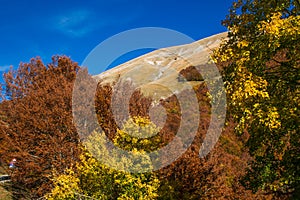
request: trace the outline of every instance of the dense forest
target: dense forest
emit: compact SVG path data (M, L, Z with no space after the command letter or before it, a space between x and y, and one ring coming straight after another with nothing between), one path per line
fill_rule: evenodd
M92 77L74 61L66 56L53 56L52 62L46 65L39 57L31 59L30 63L21 63L17 70L11 70L4 74L4 82L1 88L0 119L0 154L1 170L11 175L11 181L2 185L11 195L11 199L170 199L300 199L300 137L299 130L300 80L300 0L239 0L233 4L223 23L228 29L228 36L212 54L211 58L217 66L224 80L227 96L227 113L225 126L217 143L211 152L205 157L199 157L199 151L211 121L211 99L207 85L194 67L190 67L180 72L181 80L200 82L192 88L196 95L201 115L195 137L185 152L172 163L160 169L155 169L147 152L151 152L161 148L172 141L179 147L172 149L157 162L163 163L165 158L172 156L183 146L183 142L176 137L182 118L181 107L177 97L189 95L185 90L161 100L158 104L153 104L153 100L134 88L130 81L111 84L95 83ZM134 90L129 101L129 119L119 126L112 110L112 102L114 89L118 88L118 102L126 101L124 93ZM74 110L84 116L88 111L91 100L95 106L97 122L99 126L85 126L86 121L74 120ZM162 106L167 112L166 122L162 127L158 127L150 121L149 110L156 106ZM114 146L132 153L130 157L111 156L119 153L106 143L103 136L107 137ZM79 77L82 83L79 89L83 95L74 101L73 94L75 80ZM195 114L191 111L185 115L191 117L184 130L189 136ZM115 168L130 168L136 171L147 169L144 173L133 173ZM91 99L87 98L92 87L96 87L96 95ZM9 169L7 165L14 157L17 161L14 168ZM85 136L78 137L78 127L82 127ZM100 162L95 155L108 159L106 163ZM125 111L120 107L119 112ZM83 104L76 104L79 100ZM146 137L134 137L141 135Z

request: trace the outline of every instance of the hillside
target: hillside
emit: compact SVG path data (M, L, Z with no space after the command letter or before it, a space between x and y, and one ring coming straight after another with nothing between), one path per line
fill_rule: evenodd
M209 63L211 52L212 54L212 49L216 48L220 44L221 40L227 36L227 32L214 35L189 44L160 49L141 56L95 76L96 80L102 80L104 84L119 81L119 79L126 80L131 79L134 83L134 84L142 89L144 95L158 98L165 97L167 92L165 88L160 86L167 86L170 90L178 92L182 91L183 89L187 87L184 81L178 81L178 78L180 71L192 66L196 66L205 65Z

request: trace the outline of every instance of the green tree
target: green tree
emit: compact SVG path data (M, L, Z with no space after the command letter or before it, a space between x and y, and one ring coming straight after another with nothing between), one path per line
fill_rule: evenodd
M228 38L214 54L214 60L222 67L229 101L229 111L238 124L236 130L240 133L247 131L250 135L247 145L254 160L244 181L245 184L255 191L259 189L277 194L282 193L288 193L296 191L300 184L300 160L299 111L300 99L299 95L300 61L300 48L299 44L300 38L300 3L296 0L239 0L233 4L229 14L223 24L229 28Z

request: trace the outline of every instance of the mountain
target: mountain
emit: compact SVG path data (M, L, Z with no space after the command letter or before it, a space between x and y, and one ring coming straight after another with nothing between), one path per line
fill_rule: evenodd
M145 96L150 95L154 98L160 98L168 96L170 91L175 92L179 92L188 87L185 81L180 81L180 73L184 70L195 66L199 66L208 64L210 59L210 55L213 49L219 46L222 39L227 37L227 32L214 35L189 44L159 49L129 61L95 76L96 80L102 80L103 83L111 83L123 80L130 80L134 83L136 87L140 87ZM190 81L191 84L198 84L194 81Z

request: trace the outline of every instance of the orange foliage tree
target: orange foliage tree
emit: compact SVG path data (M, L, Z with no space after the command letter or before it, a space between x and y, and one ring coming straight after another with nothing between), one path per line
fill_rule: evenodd
M5 87L5 99L1 102L0 106L4 116L2 121L7 125L1 128L1 140L0 150L2 159L6 162L13 158L17 158L16 167L12 175L12 179L14 187L18 188L15 195L20 197L26 195L30 198L35 198L43 195L52 188L51 187L49 176L53 170L61 172L77 160L80 151L78 147L79 139L75 128L72 121L72 87L78 70L80 69L77 63L71 61L68 57L62 56L54 56L50 65L44 65L40 58L34 58L28 63L21 63L17 71L10 71L4 75Z

